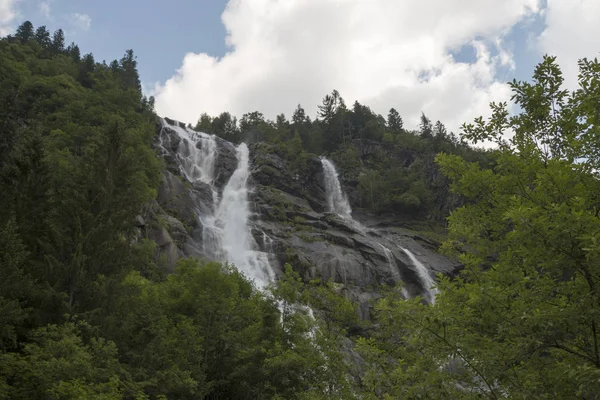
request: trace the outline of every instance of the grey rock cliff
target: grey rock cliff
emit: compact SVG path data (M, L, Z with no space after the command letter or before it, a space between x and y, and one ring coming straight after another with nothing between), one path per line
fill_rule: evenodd
M414 266L401 248L409 249L430 271L452 274L459 266L454 262L436 253L437 244L404 228L383 223L374 216L357 223L327 212L322 168L319 158L311 158L301 173L294 174L290 172L284 159L266 144L253 144L251 148L252 173L254 186L251 203L259 217L253 222L257 227L256 232L265 232L274 240L273 247L280 265L290 263L305 280L320 278L342 284L348 296L360 303L361 318L369 318L369 300L377 296L376 289L381 284L396 285L401 278L410 296L422 294L424 290ZM388 247L392 256L391 264L382 245Z
M250 222L253 234L261 250L274 253L277 265L273 265L277 275L282 274L284 263L290 263L305 280L315 279L332 280L340 284L345 295L359 303L361 319L369 318L370 300L378 296L377 291L381 284L396 285L401 280L409 295L414 296L425 292L414 266L401 248L409 249L430 271L452 274L459 266L454 262L436 253L437 244L402 227L391 219L356 213L357 223L327 212L322 165L318 157L308 158L301 169L294 170L285 159L273 146L263 143L255 143L250 146L251 180L250 203L254 216ZM157 149L167 164L150 219L161 222L152 224L155 228L146 228L147 236L157 243L160 254L165 256L171 269L179 257L203 257L202 225L198 216L214 207L212 191L204 185L187 182L178 169L176 161L179 137L160 125L163 130L162 148ZM218 139L215 165L217 186L221 191L237 166L235 148L231 143ZM373 146L362 148L363 152L373 151ZM383 246L389 249L391 257L390 261ZM271 240L267 244L264 239L265 233Z

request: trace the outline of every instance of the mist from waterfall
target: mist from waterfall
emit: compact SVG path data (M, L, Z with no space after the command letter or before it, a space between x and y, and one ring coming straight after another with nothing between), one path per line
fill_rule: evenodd
M325 189L328 206L328 211L335 213L352 221L352 210L348 200L342 189L339 181L338 174L333 163L325 157L320 157L323 168Z
M269 258L269 253L258 251L259 247L252 235L249 224L248 179L250 174L249 150L246 144L242 143L236 147L237 168L223 189L221 198L219 198L217 189L214 184L215 166L217 155L217 141L214 135L210 135L167 123L163 120L163 126L172 129L181 139L177 149L176 158L182 175L192 183L200 181L209 185L213 195L212 212L198 215L202 226L202 244L203 252L208 259L232 263L249 278L254 280L258 287L262 288L275 279ZM270 238L263 233L265 243L270 242ZM165 150L161 135L159 145Z
M416 258L414 254L407 249L400 247L400 249L406 253L415 267L417 273L421 281L421 283L426 292L426 297L430 304L435 304L435 297L438 292L435 280L431 276L428 269Z

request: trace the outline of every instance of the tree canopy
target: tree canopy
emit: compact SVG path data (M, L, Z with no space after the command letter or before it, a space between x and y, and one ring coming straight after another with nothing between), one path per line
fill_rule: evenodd
M511 116L505 103L491 105L493 113L489 120L476 119L474 123L464 125L465 138L475 143L485 140L495 143L494 168L486 169L450 154L439 154L436 161L452 182L453 190L468 198L467 204L453 211L449 218L449 236L443 247L448 254L458 257L464 264L464 271L455 279L439 277L439 295L435 306L427 307L416 301L403 301L391 294L376 306L382 329L372 338L361 341L361 347L371 363L367 376L371 391L377 397L384 393L394 398L569 398L596 399L600 390L600 255L598 241L600 222L598 211L600 184L598 177L598 126L600 82L600 62L584 59L580 62L579 88L573 92L562 88L563 77L554 57L545 57L536 69L531 82L512 82L513 99L522 112Z

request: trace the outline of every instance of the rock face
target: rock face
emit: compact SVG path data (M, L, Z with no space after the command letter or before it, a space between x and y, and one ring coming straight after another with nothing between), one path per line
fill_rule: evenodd
M459 267L456 263L436 253L437 244L432 241L400 227L390 226L379 227L380 220L373 218L356 221L345 219L335 214L326 212L327 207L321 162L317 157L308 160L305 174L293 174L286 170L285 160L264 144L251 145L254 185L251 203L260 217L253 222L259 231L266 232L273 240L273 248L280 265L290 263L305 280L320 278L342 284L347 296L360 303L361 318L369 318L369 300L378 296L375 289L381 284L396 285L401 280L410 297L421 294L425 291L414 265L402 249L409 249L430 271L451 274Z
M250 144L251 171L249 199L253 216L249 222L253 236L260 249L274 254L276 261L272 266L276 275L282 274L284 263L290 263L305 280L316 279L332 280L340 284L346 296L360 303L360 316L365 319L369 318L370 300L377 297L377 289L381 284L394 285L402 281L407 295L416 296L426 291L415 267L403 249L408 249L433 273L451 274L459 267L456 263L436 253L437 244L389 221L366 215L354 215L358 222L328 212L322 163L318 157L308 158L301 168L291 168L289 162L273 146L263 143ZM155 241L172 268L178 258L186 256L203 257L202 228L198 215L214 206L213 191L202 183L190 184L177 167L178 136L161 124L157 129L162 129L162 142L158 149L167 164L150 219L161 222L147 232L147 236ZM222 190L237 166L235 148L231 143L218 139L214 164L216 186Z

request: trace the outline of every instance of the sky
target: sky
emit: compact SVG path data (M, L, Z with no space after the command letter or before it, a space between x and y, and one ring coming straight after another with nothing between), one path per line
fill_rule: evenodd
M83 53L92 52L97 61L118 59L131 47L138 58L138 67L145 93L155 96L157 114L194 124L203 111L214 116L226 110L237 116L257 110L270 119L281 113L290 116L299 103L314 117L322 98L333 90L338 90L349 106L356 100L385 116L390 108L397 108L408 128L416 128L422 111L432 120L440 120L457 133L461 124L489 114L489 101L511 101L508 81L529 79L544 54L556 55L569 89L577 86L577 59L597 57L600 50L600 0L186 0L156 1L126 0L0 0L0 35L11 33L22 21L29 20L36 26L45 25L52 31L62 27L69 42L76 41Z

